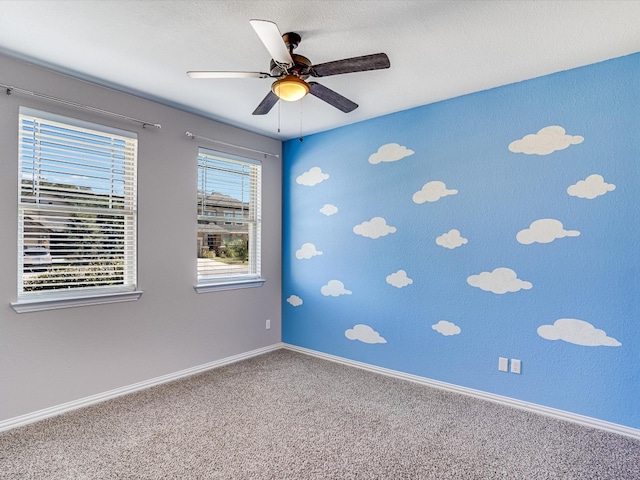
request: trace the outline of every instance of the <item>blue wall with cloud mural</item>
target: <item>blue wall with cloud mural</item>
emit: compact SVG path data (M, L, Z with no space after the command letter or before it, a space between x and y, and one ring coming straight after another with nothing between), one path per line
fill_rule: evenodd
M366 363L613 422L640 429L640 252L640 120L640 53L605 62L412 109L288 142L284 146L284 228L283 342ZM498 356L522 360L522 374L498 372Z

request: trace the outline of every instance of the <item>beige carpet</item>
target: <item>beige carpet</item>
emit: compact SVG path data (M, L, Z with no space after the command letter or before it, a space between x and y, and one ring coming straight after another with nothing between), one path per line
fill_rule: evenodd
M640 480L640 441L408 382L394 379L286 350L280 350L225 367L106 402L0 434L0 478L5 479L444 479L584 479Z

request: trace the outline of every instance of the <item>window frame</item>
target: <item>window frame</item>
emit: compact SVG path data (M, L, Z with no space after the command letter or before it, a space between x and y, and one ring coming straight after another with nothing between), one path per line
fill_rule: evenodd
M262 264L261 259L261 244L262 230L261 226L262 176L262 161L231 154L222 151L199 147L197 154L197 171L196 206L197 212L196 219L197 235L198 239L204 234L202 241L196 241L197 245L205 245L210 234L199 231L201 221L207 217L211 217L211 221L219 227L234 227L247 224L247 231L249 250L249 257L248 261L249 273L220 275L201 275L200 267L196 265L196 283L194 288L197 293L245 288L260 287L267 281L261 275ZM208 173L216 169L212 166L204 166L201 158L210 158L217 162L228 162L229 164L247 166L252 170L249 174L250 188L249 208L255 211L249 211L248 219L238 217L227 206L215 206L219 216L208 215L202 206L201 197L206 197L206 192L203 196L202 173L204 168L209 168ZM219 232L220 237L227 235L234 237L238 232ZM205 193L209 184L204 185ZM200 250L196 259L200 258Z
M143 292L137 289L137 157L138 139L136 133L52 113L21 106L19 110L18 125L18 195L17 202L18 222L17 249L18 253L17 288L17 302L10 303L16 312L21 313L62 308L138 300ZM113 216L122 226L121 238L123 243L122 252L122 285L93 285L88 281L88 285L71 288L53 288L40 291L25 291L25 278L23 252L31 243L29 238L31 236L25 227L30 214L46 213L49 206L45 203L23 201L24 173L23 163L30 157L35 165L42 166L43 157L26 155L22 143L27 127L23 123L32 119L39 124L60 124L60 128L78 131L78 135L97 135L121 139L126 138L125 142L131 142L132 152L122 165L124 169L121 198L116 194L112 183L108 194L110 198L122 199L122 213L111 207L112 201L104 202L106 206L97 206L92 199L88 207L97 215ZM62 215L87 214L86 207L64 203L59 208L53 208L53 215ZM63 143L63 155L76 148ZM51 164L58 168L59 162L65 162L67 157L62 157L62 160L53 160ZM37 189L44 182L49 183L45 177L38 177ZM77 155L79 169L85 167L82 163L83 155ZM102 244L98 244L98 253L107 252ZM55 195L60 186L48 190ZM88 185L79 182L78 186L80 190ZM89 171L88 157L84 157ZM80 266L80 259L74 261Z

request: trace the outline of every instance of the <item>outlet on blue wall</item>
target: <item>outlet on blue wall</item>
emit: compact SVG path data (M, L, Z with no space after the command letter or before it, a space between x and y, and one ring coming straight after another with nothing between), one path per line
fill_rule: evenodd
M287 343L366 363L638 428L640 385L639 257L640 216L637 204L640 187L640 53L409 110L284 143L284 229L283 340ZM506 374L497 370L499 356L522 359L522 375Z

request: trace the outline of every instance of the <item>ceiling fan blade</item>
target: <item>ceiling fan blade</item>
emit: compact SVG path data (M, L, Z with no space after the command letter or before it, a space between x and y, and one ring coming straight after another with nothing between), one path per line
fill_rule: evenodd
M276 24L270 21L253 19L250 23L275 62L282 65L291 66L294 64L293 60L289 51Z
M330 89L322 85L315 82L308 82L311 94L335 107L345 113L348 113L356 109L358 105L345 97Z
M263 115L267 114L278 101L280 98L271 91L270 91L254 111L251 115Z
M390 67L390 63L389 59L385 53L374 54L334 61L316 65L311 68L310 74L315 77L322 77L340 74L357 72L381 69L385 69Z
M189 77L199 79L218 79L241 78L266 78L270 76L269 74L262 72L251 72L229 71L188 71L187 74Z

